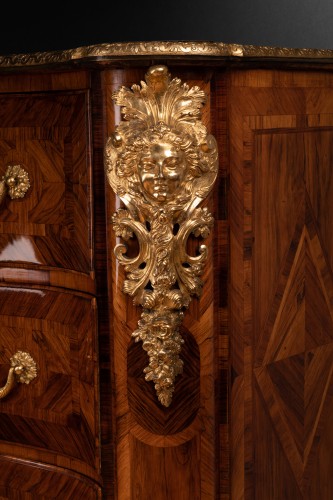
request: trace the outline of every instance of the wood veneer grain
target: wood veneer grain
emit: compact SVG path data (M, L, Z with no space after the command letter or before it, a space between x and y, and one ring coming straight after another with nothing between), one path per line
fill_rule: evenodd
M174 399L169 409L160 408L153 387L141 388L140 384L149 384L141 376L138 380L138 369L144 366L145 353L137 354L139 348L131 342L131 333L136 329L140 311L122 291L124 271L110 252L109 259L109 277L112 287L114 322L111 334L114 346L115 392L117 479L117 498L122 499L154 497L163 498L216 498L218 487L217 451L218 447L215 393L217 370L217 360L215 356L216 334L214 321L215 309L213 258L213 235L205 241L211 254L203 276L204 290L200 301L194 299L185 315L183 328L184 337L188 343L183 353L186 366L184 374L177 379ZM137 69L108 71L105 75L107 98L107 120L108 134L113 131L120 118L118 110L111 99L112 92L121 85L129 86L143 79L145 69ZM208 95L208 103L202 116L206 126L211 130L211 107L214 102L211 95L211 73L205 74L199 71L179 71L178 67L174 74L190 85L200 85ZM107 193L107 212L108 222L119 203L110 189ZM183 454L185 449L192 449L183 471L181 482L177 458ZM111 250L115 244L114 234L109 221L108 232L108 243ZM211 211L215 212L214 197L205 202Z
M1 345L0 359L2 376L5 381L10 357L19 350L27 351L34 359L38 368L38 376L32 383L26 386L21 384L6 398L0 401L0 440L20 444L23 450L27 447L34 447L76 459L86 463L97 471L100 467L98 429L99 398L97 380L98 370L97 359L96 302L94 298L78 294L56 292L45 289L29 289L0 287ZM19 449L15 448L19 457ZM44 460L48 461L48 453Z
M332 74L322 73L257 70L231 72L229 102L231 153L231 240L231 362L234 375L231 393L231 459L233 466L232 499L318 498L314 485L321 490L325 499L332 486L328 471L332 469L332 456L327 453L331 437L328 427L328 412L332 404L332 290L332 239L331 224L332 202L332 119L330 98L325 99L333 82Z

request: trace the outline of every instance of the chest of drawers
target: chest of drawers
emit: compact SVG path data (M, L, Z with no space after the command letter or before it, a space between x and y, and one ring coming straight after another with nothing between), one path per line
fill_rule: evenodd
M0 208L0 378L5 386L12 356L19 351L29 353L37 365L37 376L28 384L17 384L0 402L0 497L12 499L93 498L156 500L330 498L333 460L330 414L333 410L332 390L333 334L333 263L332 214L333 55L331 51L247 47L204 42L149 42L143 43L105 44L59 52L0 57L0 176L4 176L9 166L18 165L29 175L29 187L22 198L12 199L6 195ZM122 289L127 274L112 252L118 240L112 226L112 214L123 204L108 184L105 172L105 145L121 120L120 109L113 100L115 90L143 82L149 66L165 64L173 77L203 90L207 99L200 118L207 131L217 139L218 172L215 184L202 205L214 215L214 227L205 241L209 254L201 277L204 285L200 299L193 297L181 324L183 373L177 377L171 404L167 408L159 403L152 383L145 381L146 353L131 335L140 319L140 309ZM196 252L197 245L189 240L189 252Z

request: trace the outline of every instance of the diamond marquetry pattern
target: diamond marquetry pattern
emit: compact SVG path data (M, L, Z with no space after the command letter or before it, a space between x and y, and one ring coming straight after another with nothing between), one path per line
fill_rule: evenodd
M254 372L258 390L262 397L281 446L300 490L304 493L311 479L311 470L321 439L321 435L326 423L328 409L332 401L331 387L333 364L333 321L332 312L333 282L322 245L310 202L306 200L305 222L302 228L299 219L296 225L295 233L279 277L278 284L261 339L258 343L256 365Z

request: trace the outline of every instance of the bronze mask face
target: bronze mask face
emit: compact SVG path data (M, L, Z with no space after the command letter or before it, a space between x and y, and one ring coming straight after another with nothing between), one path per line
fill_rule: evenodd
M161 142L161 143L152 144L149 150L142 155L138 168L139 175L143 190L144 196L148 199L161 203L167 202L174 198L174 196L185 177L186 171L186 162L184 153L171 144Z

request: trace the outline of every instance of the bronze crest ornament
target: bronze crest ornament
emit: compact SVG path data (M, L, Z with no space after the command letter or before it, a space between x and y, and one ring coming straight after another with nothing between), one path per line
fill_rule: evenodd
M149 68L144 81L129 88L123 86L113 93L114 104L121 106L123 119L108 139L105 148L105 171L110 185L126 207L118 209L112 217L113 228L117 236L126 241L135 235L139 243L139 251L135 257L126 256L127 244L119 243L114 249L116 257L125 268L126 274L123 291L133 297L134 304L142 306L143 310L137 328L132 334L136 341L141 341L150 361L145 370L145 379L154 383L157 396L161 404L167 407L171 404L175 378L183 371L183 362L180 357L183 341L180 331L183 315L193 296L200 297L203 285L201 277L208 252L206 245L200 244L198 255L189 255L186 249L189 235L207 237L213 225L213 218L207 209L198 207L212 189L218 171L218 154L216 140L207 130L201 119L201 110L206 100L206 94L197 86L190 87L178 78L171 79L167 66L157 65Z

